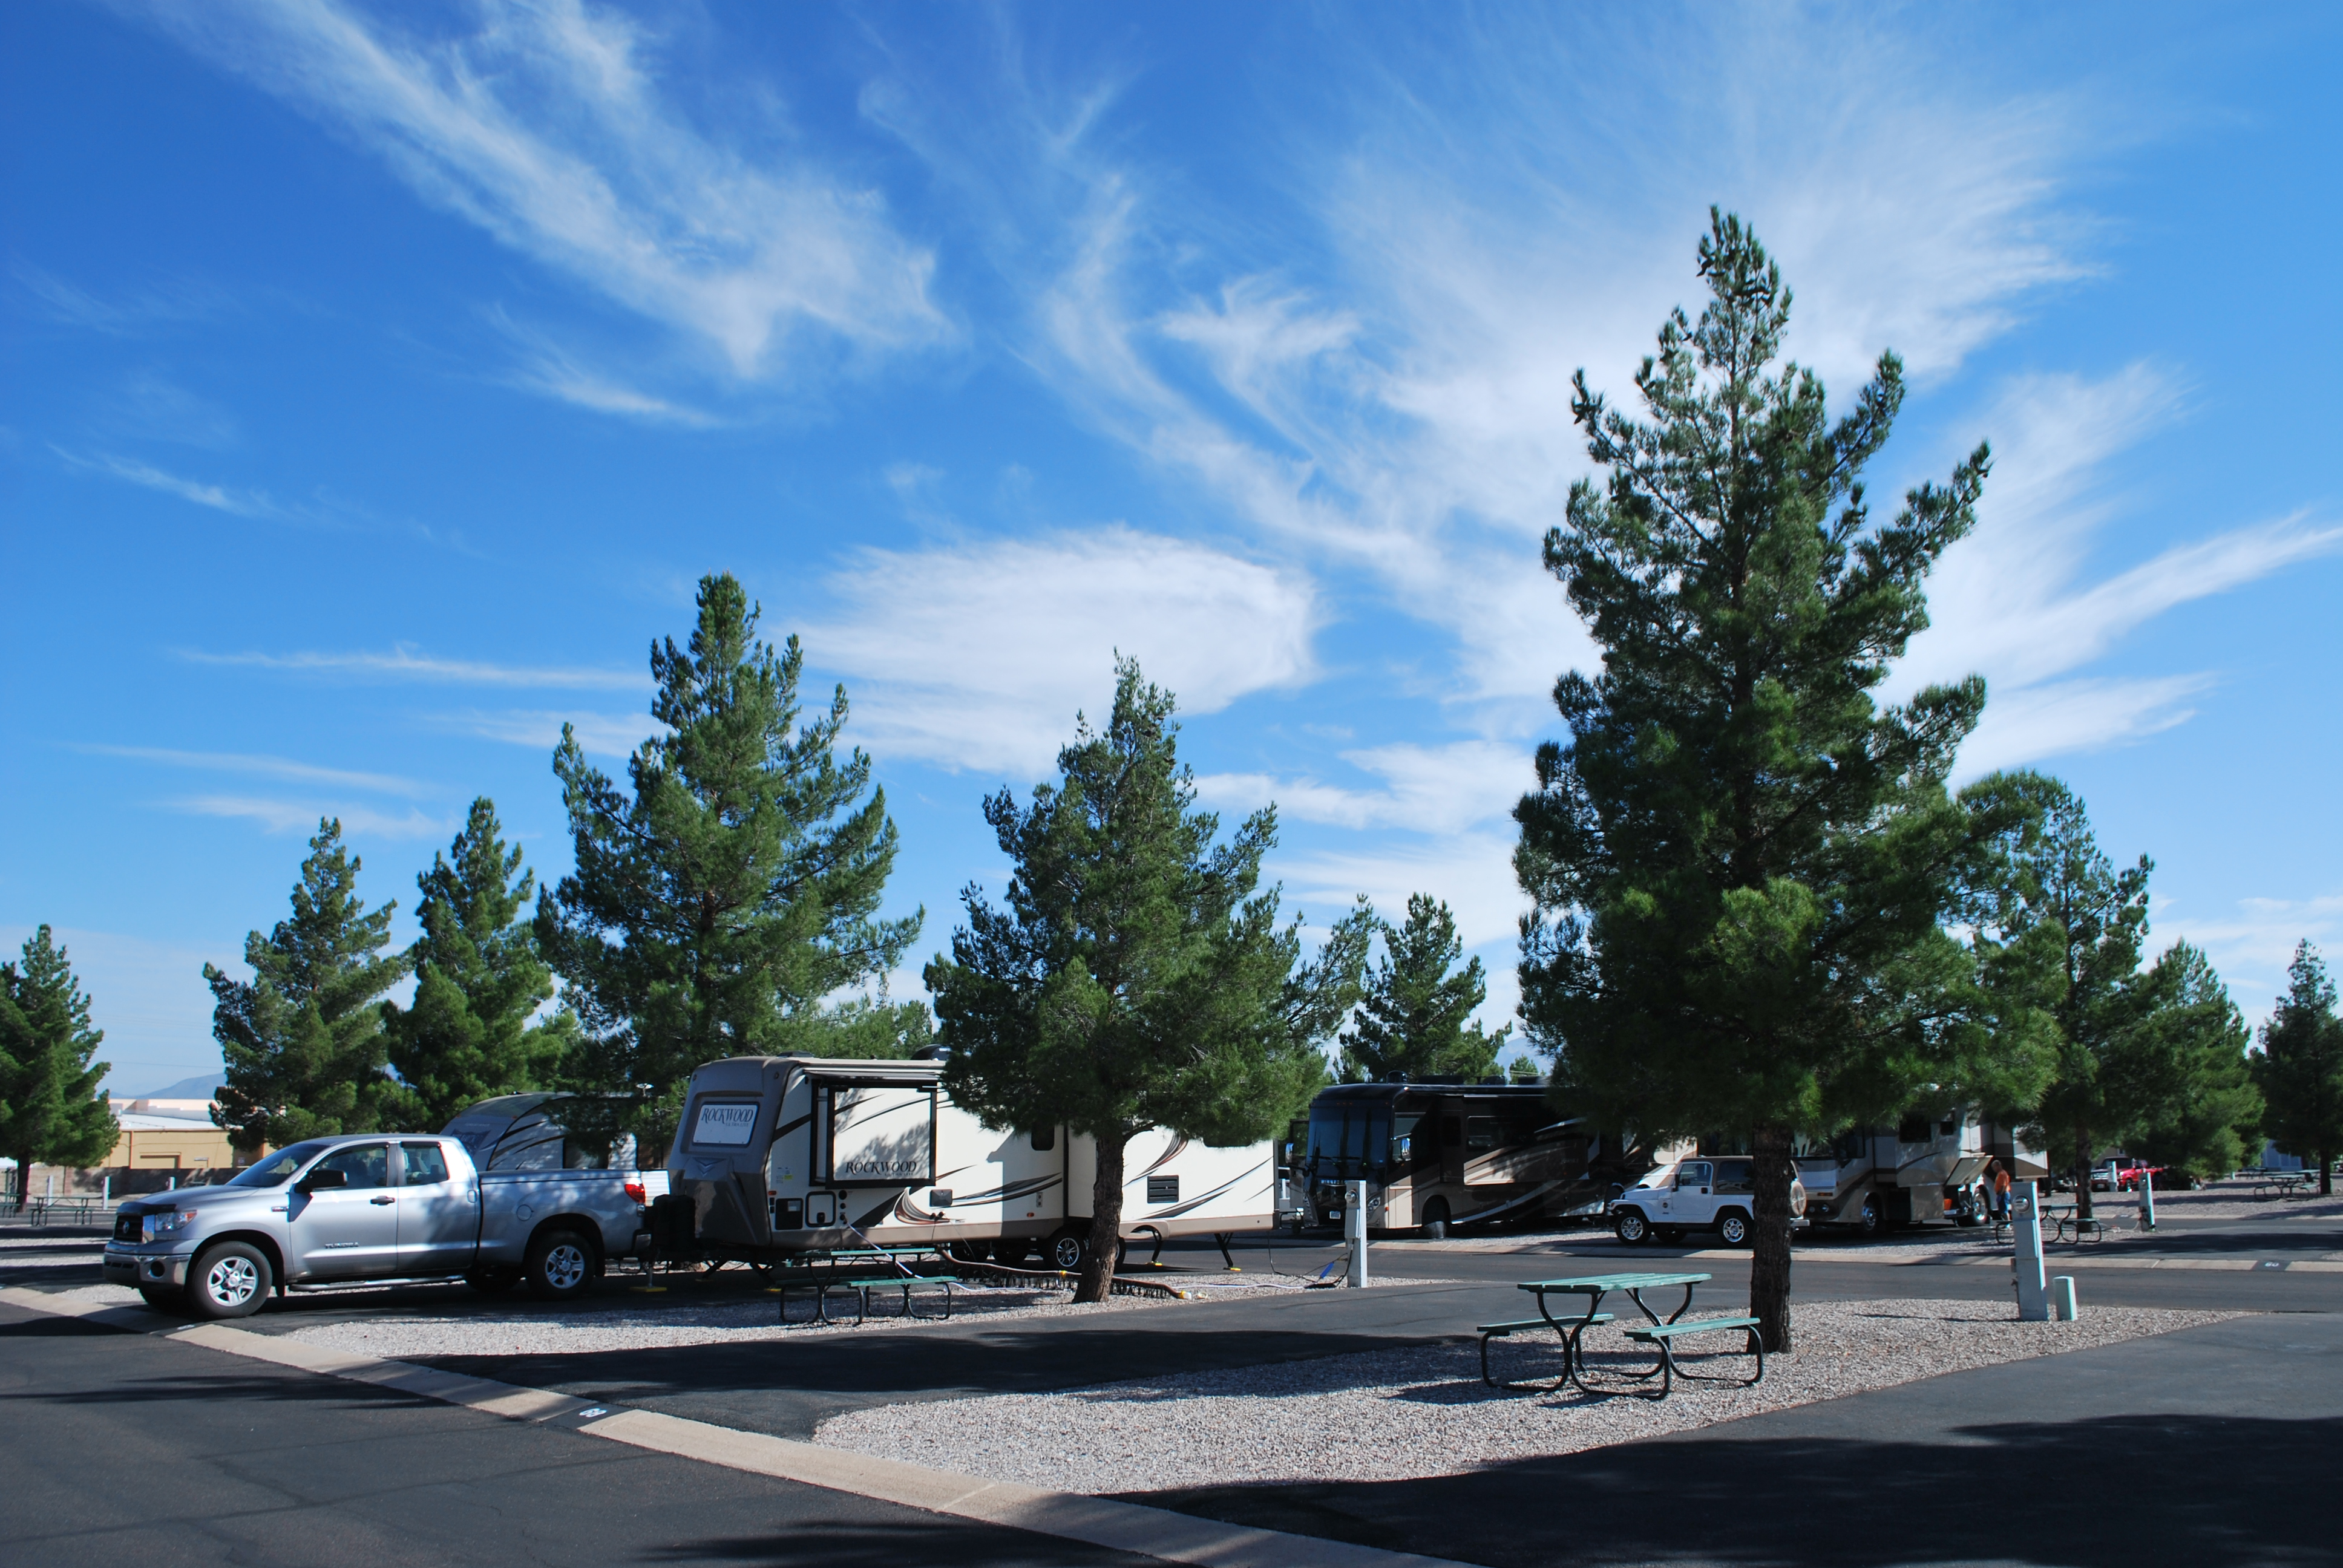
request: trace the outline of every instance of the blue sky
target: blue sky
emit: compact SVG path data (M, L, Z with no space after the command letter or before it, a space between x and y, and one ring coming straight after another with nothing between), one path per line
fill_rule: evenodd
M282 916L307 830L335 812L408 934L416 874L486 792L543 873L568 862L548 749L565 719L613 766L646 731L648 642L686 630L696 578L732 569L827 680L843 680L904 838L890 904L928 910L919 959L948 940L964 883L1002 881L979 798L1044 776L1079 708L1103 708L1118 647L1183 699L1186 752L1227 814L1275 799L1285 828L1273 871L1319 930L1359 891L1396 911L1413 889L1446 898L1493 975L1491 1022L1513 1002L1510 819L1560 671L1591 656L1536 548L1585 461L1566 416L1570 372L1622 389L1668 307L1699 300L1692 252L1713 201L1751 219L1797 291L1793 351L1845 397L1891 346L1916 384L1874 491L1938 477L1981 435L1999 454L1977 533L1948 556L1896 688L1982 670L1993 698L1964 767L2044 766L2082 791L2111 853L2156 857L2156 940L2205 943L2249 1014L2266 1012L2294 941L2343 927L2333 604L2343 573L2338 479L2338 21L2331 9L1282 6L779 6L216 0L203 6L64 4L0 8L6 148L0 499L5 529L0 940L55 925L94 992L119 1092L216 1068L200 969Z

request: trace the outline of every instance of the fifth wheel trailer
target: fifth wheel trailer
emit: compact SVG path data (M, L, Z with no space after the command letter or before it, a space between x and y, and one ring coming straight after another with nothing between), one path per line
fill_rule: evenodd
M1058 1268L1079 1263L1088 1237L1096 1161L1095 1141L1059 1127L1003 1132L988 1129L940 1091L940 1062L775 1057L732 1058L702 1065L692 1076L667 1168L673 1195L689 1203L695 1246L705 1255L760 1260L860 1245L935 1245L1020 1257L1034 1248ZM1127 1239L1268 1230L1274 1222L1276 1172L1270 1142L1219 1148L1151 1129L1128 1141L1121 1235Z

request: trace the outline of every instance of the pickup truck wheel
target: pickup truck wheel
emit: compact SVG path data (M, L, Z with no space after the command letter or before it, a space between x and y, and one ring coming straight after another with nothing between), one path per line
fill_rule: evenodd
M1720 1218L1717 1227L1720 1238L1727 1247L1745 1248L1751 1244L1751 1225L1748 1217L1736 1211L1729 1211Z
M1427 1239L1443 1239L1447 1236L1450 1219L1450 1211L1445 1200L1434 1197L1424 1208L1420 1227L1421 1234Z
M573 1300L586 1293L594 1273L594 1254L589 1241L573 1231L554 1231L540 1235L531 1241L527 1257L526 1280L532 1295L546 1301Z
M183 1292L165 1286L142 1286L137 1288L141 1297L148 1308L162 1312L176 1314L186 1311L186 1298Z
M1631 1207L1616 1210L1614 1218L1614 1232L1621 1242L1627 1245L1639 1245L1649 1240L1651 1229L1644 1216L1639 1210Z
M246 1242L225 1241L204 1251L190 1269L186 1294L186 1306L199 1318L216 1320L245 1317L259 1311L271 1289L271 1271L266 1255Z
M466 1283L476 1291L485 1294L495 1294L504 1292L519 1284L523 1277L522 1271L507 1267L476 1271L463 1276Z

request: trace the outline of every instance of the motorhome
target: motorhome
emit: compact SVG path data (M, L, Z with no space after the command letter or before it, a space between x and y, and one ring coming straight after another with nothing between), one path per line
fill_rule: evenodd
M1998 1158L2016 1181L2047 1179L2049 1172L2042 1153L2026 1145L2016 1131L1969 1110L1933 1115L1910 1115L1896 1125L1853 1127L1824 1143L1799 1151L1799 1179L1808 1193L1807 1217L1816 1225L1851 1228L1867 1234L1906 1226L1977 1225L1989 1215L1993 1197L1986 1171L1989 1161Z
M692 1074L667 1168L673 1193L689 1201L693 1244L704 1255L758 1261L853 1246L938 1245L962 1256L1015 1262L1039 1251L1051 1267L1078 1267L1088 1243L1096 1163L1095 1140L1058 1127L1007 1131L990 1130L940 1090L940 1062L774 1057L733 1058L703 1065ZM1125 1240L1268 1230L1274 1222L1276 1169L1271 1142L1221 1148L1152 1129L1127 1141L1121 1236Z
M1298 1167L1312 1217L1322 1224L1341 1221L1345 1181L1365 1180L1370 1230L1413 1229L1436 1238L1457 1225L1600 1213L1609 1197L1653 1165L1648 1151L1555 1111L1542 1087L1494 1084L1371 1083L1337 1085L1321 1091L1312 1102Z

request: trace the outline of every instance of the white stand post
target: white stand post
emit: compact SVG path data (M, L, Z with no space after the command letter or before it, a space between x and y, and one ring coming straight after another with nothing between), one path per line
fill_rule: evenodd
M2072 1276L2058 1276L2051 1279L2053 1315L2058 1322L2075 1322L2078 1315L2074 1280Z
M1344 1182L1344 1235L1350 1250L1347 1283L1352 1287L1360 1288L1368 1285L1367 1184L1363 1180Z
M2040 1215L2036 1183L2029 1181L2013 1185L2014 1272L2020 1321L2046 1322L2050 1317L2042 1248Z
M2153 1231L2156 1228L2152 1173L2143 1169L2140 1181L2137 1228L2143 1231Z

